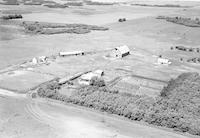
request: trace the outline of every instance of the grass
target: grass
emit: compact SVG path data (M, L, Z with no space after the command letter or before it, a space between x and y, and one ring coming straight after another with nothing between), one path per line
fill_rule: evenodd
M19 5L19 2L16 0L2 0L5 1L0 4L7 5Z

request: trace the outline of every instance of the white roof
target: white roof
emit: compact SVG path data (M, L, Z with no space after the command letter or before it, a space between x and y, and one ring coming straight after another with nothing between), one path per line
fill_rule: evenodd
M167 59L162 58L158 58L158 62L169 62L169 60Z
M69 52L59 52L59 55L73 55L83 53L82 51L73 51Z
M115 49L120 51L122 54L125 53L130 52L130 48L129 50L128 46L124 45L122 46L116 47Z
M158 58L158 63L169 64L170 64L172 63L168 60L170 59Z
M46 59L48 57L44 56L40 56L39 59Z
M37 64L38 60L37 62L37 58L34 57L32 60L33 65L34 64Z
M86 74L85 74L81 76L81 79L86 80L90 80L94 77L99 77L99 75L91 72Z
M95 70L94 73L97 74L101 75L104 71L102 70Z

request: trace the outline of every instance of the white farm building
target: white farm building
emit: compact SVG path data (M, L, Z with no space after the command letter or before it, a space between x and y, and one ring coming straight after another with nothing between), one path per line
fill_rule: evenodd
M129 50L128 46L124 45L122 46L121 46L114 48L112 55L113 54L112 56L117 58L121 58L126 56L130 54L130 48Z
M68 56L77 55L75 56L80 55L84 55L84 52L82 51L74 51L70 52L59 52L59 56Z
M104 75L104 71L102 70L97 70L93 72L90 72L81 76L78 82L80 83L78 84L85 85L90 85L90 83L93 77L95 77L99 78Z
M161 64L168 65L172 63L167 59L162 58L158 58L157 61L158 64Z

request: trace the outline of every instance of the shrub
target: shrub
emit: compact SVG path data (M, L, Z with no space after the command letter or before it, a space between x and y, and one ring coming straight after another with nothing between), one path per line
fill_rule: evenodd
M101 78L97 77L93 77L90 82L90 85L94 86L101 87L105 86L105 81Z

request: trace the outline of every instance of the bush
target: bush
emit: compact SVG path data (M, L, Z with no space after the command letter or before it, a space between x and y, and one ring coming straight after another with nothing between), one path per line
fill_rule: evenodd
M49 8L67 8L68 6L64 4L52 3L54 4L45 4L44 6L48 7Z
M155 19L165 19L166 21L178 24L190 27L200 27L199 21L194 19L189 18L177 17L167 17L161 18L161 16L160 16Z
M68 2L64 5L71 6L83 6L83 3L81 2Z
M89 33L92 31L90 30L104 31L108 30L108 28L99 26L92 25L78 24L71 24L53 23L35 22L23 22L22 25L28 33L39 34L49 34L47 35L54 34L67 33L84 34Z
M60 89L60 87L58 83L56 82L49 82L49 83L42 85L37 91L37 92L40 97L45 97L50 98L54 97L58 95L58 89Z
M126 18L121 18L117 21L122 22L126 21Z
M93 77L90 82L90 85L94 86L101 87L105 86L105 81L101 78L97 77Z
M18 14L20 15L16 14L14 14L10 15L2 16L1 18L5 20L15 19L19 19L23 18L22 15Z

